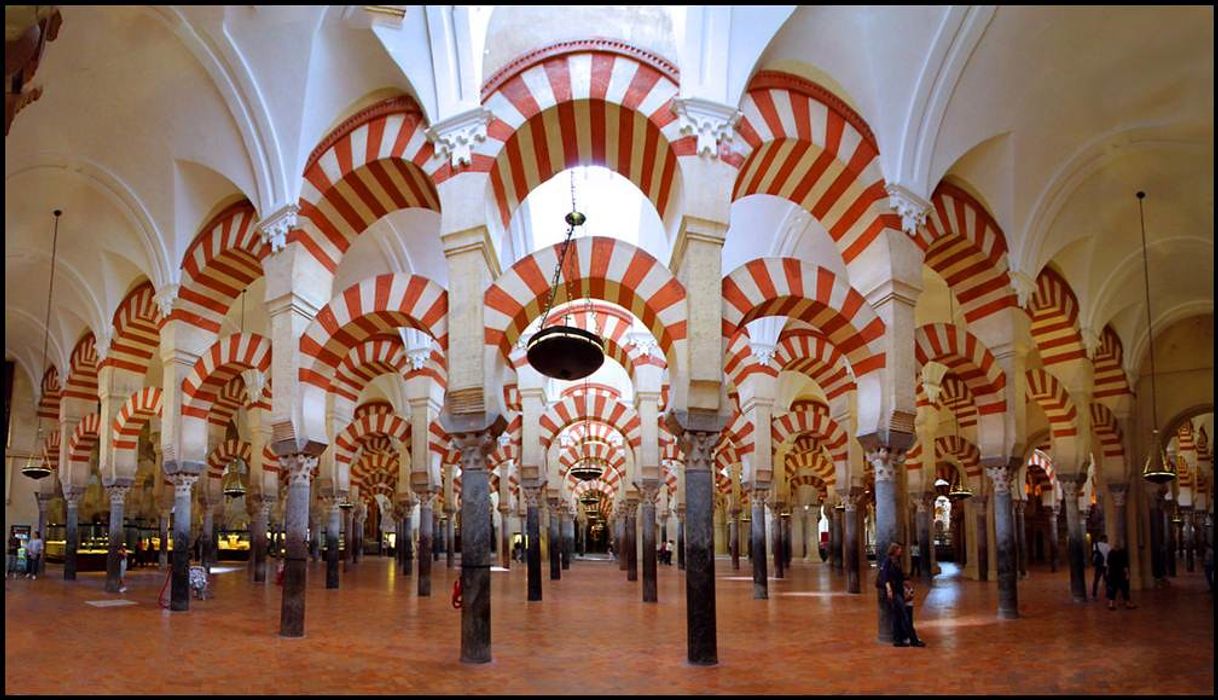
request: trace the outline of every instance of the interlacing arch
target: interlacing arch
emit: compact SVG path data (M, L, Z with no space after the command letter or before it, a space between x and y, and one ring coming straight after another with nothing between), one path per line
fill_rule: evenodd
M782 445L796 437L806 434L810 435L823 444L834 461L843 463L848 459L847 451L848 439L846 434L835 421L826 414L818 411L796 411L775 416L772 421L771 438L774 445Z
M961 429L972 427L978 423L979 412L972 394L964 381L953 375L948 375L942 380L939 398L940 405L947 409L953 414Z
M1037 277L1036 290L1029 303L1028 310L1031 317L1031 333L1045 366L1050 366L1072 360L1086 357L1078 324L1079 304L1070 286L1061 275L1049 267L1045 267Z
M567 285L558 285L555 306L568 302L567 286L577 295L615 304L631 312L652 332L665 356L671 358L675 342L686 339L687 327L686 291L662 263L643 250L623 241L605 237L584 237L573 240L567 254L563 275ZM514 344L530 323L542 314L551 290L551 277L556 266L562 244L556 244L524 257L501 275L485 292L485 343L498 346L504 358L509 358Z
M113 338L106 357L99 365L99 369L103 367L112 367L131 372L142 377L146 373L153 354L158 350L160 342L160 327L164 324L155 299L155 291L151 283L146 280L130 291L120 303L113 316Z
M69 363L69 371L61 398L74 398L93 403L98 402L98 368L99 360L96 349L96 340L92 331L88 331L78 340L71 353Z
M1075 436L1077 432L1076 420L1077 416L1076 408L1066 389L1053 375L1042 369L1035 369L1027 371L1027 397L1035 402L1045 414L1049 422L1052 436L1056 438Z
M966 474L971 477L981 477L981 455L977 446L961 436L952 435L938 437L935 441L936 457L951 456L957 459L964 469Z
M40 383L40 391L37 409L37 417L41 419L48 419L54 421L58 421L60 414L60 403L63 390L61 386L58 369L52 364L45 372Z
M733 386L739 387L749 377L755 373L763 376L776 377L780 371L776 368L761 362L753 354L747 327L741 327L732 334L727 343L727 348L724 354L724 372Z
M249 442L238 439L230 438L219 443L209 454L207 460L209 478L221 478L229 463L235 459L240 459L248 465L252 457L252 448Z
M398 440L400 444L411 445L411 427L409 421L395 414L387 413L368 413L354 420L335 436L334 443L335 452L334 457L336 464L348 464L352 462L360 439L368 435L383 435Z
M1102 454L1105 459L1112 458L1123 460L1125 455L1122 439L1122 432L1115 416L1110 409L1098 402L1093 402L1090 406L1092 431L1100 439Z
M220 333L224 317L241 292L263 275L262 262L271 252L256 227L257 214L252 204L244 199L223 210L204 226L187 249L182 262L182 277L177 300L168 319L180 320L191 326L216 334Z
M1093 398L1097 400L1128 395L1132 394L1123 365L1123 346L1118 335L1110 325L1105 325L1101 333L1093 361Z
M983 205L960 187L945 181L939 184L931 198L931 207L924 226L918 228L915 241L924 252L924 263L943 278L960 304L965 320L972 323L1005 308L1018 305L1010 282L1007 258L1008 250L1004 233Z
M399 458L396 454L374 453L365 452L351 468L351 484L360 486L362 492L381 492L393 498L397 489Z
M343 359L335 373L334 379L330 386L330 391L350 401L357 401L362 390L376 377L385 374L390 374L405 377L410 367L404 345L398 335L384 334L372 338L352 348Z
M320 264L333 273L354 239L372 224L392 211L420 207L440 212L440 200L432 177L424 170L440 166L432 160L433 148L426 138L422 113L409 96L399 96L376 104L348 118L326 137L312 152L303 173L304 179L299 205L300 213L314 225L295 229L288 235L288 242L299 241Z
M128 469L133 473L137 466L137 449L139 434L151 418L160 415L162 410L162 390L157 387L146 387L132 395L122 406L112 423L114 461L116 469Z
M848 359L856 377L860 377L884 366L885 358L881 343L885 325L860 294L829 270L792 258L759 258L746 263L724 278L722 286L724 300L723 335L726 339L750 321L767 316L786 316L799 319L817 328Z
M779 369L799 373L812 379L823 391L827 400L831 402L837 398L855 390L855 385L837 348L818 332L806 329L787 329L781 334L774 356L775 363Z
M778 71L761 71L754 76L741 104L742 117L737 126L747 153L734 185L732 201L754 194L768 194L786 199L807 211L824 226L847 264L859 256L884 229L901 231L900 217L892 211L879 163L875 137L862 118L830 91L810 81Z
M231 379L242 371L252 369L265 373L269 372L271 360L271 346L269 341L261 335L250 333L236 333L218 341L202 354L182 384L183 394L182 415L202 419L207 419L220 391Z
M47 467L53 470L58 470L60 458L60 452L62 441L61 432L58 430L53 430L48 433L41 446L41 455Z
M482 88L483 105L496 117L488 127L486 142L476 145L471 169L489 172L491 189L504 227L529 192L559 172L578 165L600 165L615 171L635 184L652 203L662 220L674 208L679 179L677 157L695 153L696 136L682 137L670 101L678 94L678 70L662 57L613 40L595 39L557 43L517 58L491 77Z
M1006 378L990 351L974 336L960 326L938 323L922 325L915 333L915 357L919 368L932 361L945 365L966 384L977 405L978 412L982 414L1002 413L1006 409L1004 388L1006 384Z
M551 405L540 418L540 438L542 446L548 449L551 443L563 429L581 420L599 421L615 427L622 433L628 445L636 448L641 445L641 423L637 412L631 407L606 395L593 393L590 398L583 395L565 398Z
M836 469L832 460L819 449L812 449L799 452L788 453L786 457L784 467L788 476L793 476L805 471L808 472L827 485L832 487L836 482Z
M1052 459L1038 448L1034 450L1027 460L1029 478L1033 478L1033 483L1044 489L1052 489L1057 481Z
M208 423L221 427L227 426L236 412L243 406L249 403L249 398L244 379L240 374L235 374L219 391L208 412Z
M93 448L97 445L101 424L100 413L94 412L83 417L73 431L68 443L68 459L73 466L78 465L85 471L80 473L88 473L89 460Z

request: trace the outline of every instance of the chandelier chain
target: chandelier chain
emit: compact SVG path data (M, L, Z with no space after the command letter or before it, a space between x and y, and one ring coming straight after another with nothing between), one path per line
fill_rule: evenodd
M1159 425L1157 415L1157 394L1155 377L1156 371L1154 348L1153 326L1150 299L1149 273L1143 202L1145 196L1145 192L1139 191L1137 194L1139 213L1144 271L1144 285L1146 301L1146 312L1148 327L1148 336L1149 358L1151 369L1151 388L1152 422L1153 430L1157 434Z

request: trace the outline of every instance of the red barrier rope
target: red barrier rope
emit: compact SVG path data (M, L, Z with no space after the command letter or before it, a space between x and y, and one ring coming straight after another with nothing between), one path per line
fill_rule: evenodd
M172 567L168 567L164 583L160 592L158 595L158 603L161 608L168 610L169 606L164 597L165 592L169 585L172 574Z
M454 582L451 600L451 604L454 609L461 609L463 602L461 579L458 577Z

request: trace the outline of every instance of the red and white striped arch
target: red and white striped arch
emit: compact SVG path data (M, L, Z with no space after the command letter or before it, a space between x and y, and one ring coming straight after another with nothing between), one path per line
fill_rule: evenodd
M1045 267L1036 278L1036 290L1029 303L1029 313L1031 317L1031 333L1040 353L1044 365L1049 366L1076 359L1087 358L1078 325L1079 305L1077 299L1070 286L1061 275L1049 267Z
M1094 359L1093 386L1094 386L1093 398L1099 399L1124 396L1132 393L1123 366L1123 346L1119 337L1111 325L1105 325L1101 333Z
M979 412L973 396L966 383L953 374L949 374L942 381L939 400L941 405L949 410L954 415L961 429L975 426L978 421Z
M364 436L357 441L357 454L396 454L399 452L395 448L393 440L386 435L374 434Z
M93 448L97 445L101 421L99 413L94 412L83 417L73 431L68 443L68 460L74 466L78 465L87 470L90 456Z
M409 421L395 414L379 413L369 413L355 419L336 435L334 440L335 454L335 463L346 464L352 463L361 438L372 435L383 435L394 439L403 444L411 445L411 427Z
M630 378L634 380L636 366L653 365L662 369L667 366L663 357L640 351L633 345L630 335L634 318L623 309L605 304L594 304L592 312L588 313L585 302L577 301L570 304L557 306L551 312L547 327L563 323L595 332L604 340L605 355L623 367ZM514 347L510 357L512 367L517 368L527 365L527 353L524 347ZM568 309L572 312L570 316L564 315Z
M208 474L210 478L221 478L229 463L235 459L242 459L248 466L252 457L252 448L250 443L242 440L230 438L221 442L209 453L207 458Z
M548 449L550 444L563 429L581 420L601 421L618 429L623 435L630 446L636 448L641 445L641 424L637 412L628 405L604 395L593 394L590 401L585 397L565 398L550 406L540 418L540 439L543 446Z
M60 412L60 402L63 390L60 384L58 370L53 364L45 372L41 380L39 399L36 414L38 418L58 421Z
M663 264L641 249L619 240L603 237L576 238L567 253L563 276L568 285L559 285L555 305L567 303L566 286L570 286L577 294L621 306L639 318L656 338L665 356L670 356L674 343L686 338L687 326L686 293L682 285ZM509 357L513 346L530 322L541 315L550 293L551 276L557 264L561 244L556 244L524 257L501 275L487 290L484 297L486 319L485 343L498 346L505 359Z
M1035 369L1027 371L1027 398L1035 402L1045 414L1050 424L1051 435L1056 438L1063 438L1077 435L1076 419L1077 415L1076 407L1064 386L1053 375L1042 369Z
M426 138L423 116L411 97L401 96L378 103L346 119L315 148L305 168L299 210L314 226L293 229L287 241L297 240L325 267L332 272L357 236L386 214L400 209L425 208L440 212L440 200L428 168L434 170L439 164L432 160L433 148Z
M1091 426L1095 435L1099 438L1101 445L1101 451L1104 458L1124 459L1124 451L1120 426L1113 412L1101 403L1094 402L1090 404L1091 420Z
M947 366L951 372L965 382L977 404L977 409L981 414L1001 413L1005 411L1005 392L1006 378L993 355L983 343L962 327L946 324L937 323L922 325L915 333L915 356L919 369L927 363L933 361Z
M760 362L753 354L747 327L741 327L728 339L726 351L724 357L724 372L734 386L739 387L749 377L755 374L771 377L776 377L780 371L776 368Z
M271 359L271 346L269 341L261 335L250 333L236 333L218 341L202 354L182 384L183 396L182 415L206 420L222 388L235 376L246 369L255 369L266 374L269 370Z
M363 403L356 407L353 413L353 418L357 419L369 414L384 414L393 413L394 409L389 401L381 399L375 399Z
M309 385L328 391L332 377L348 352L369 339L408 326L426 332L438 342L442 350L447 348L447 322L448 300L446 290L425 277L407 274L385 274L355 284L338 294L323 308L309 325L300 341L300 349L303 356L299 372L302 385Z
M742 116L737 128L748 151L733 188L732 201L754 194L768 194L786 199L811 213L827 230L848 265L885 229L901 230L900 218L888 207L889 198L880 166L875 138L865 121L841 100L820 85L786 73L762 70L753 78L741 105Z
M1008 250L1003 231L982 204L960 187L942 181L933 195L925 226L919 227L914 240L925 253L924 263L944 278L955 297L960 302L965 319L969 322L980 320L1001 309L1017 305L1017 300L1010 282L1007 258Z
M509 422L504 434L509 435L506 444L499 444L487 457L488 468L495 469L511 460L518 460L520 456L520 443L523 420L521 414L515 413Z
M980 463L981 457L978 447L968 440L958 435L937 437L935 441L936 457L951 456L958 460L968 476L973 477L980 477L982 472Z
M112 367L142 376L146 373L154 352L158 349L160 342L160 328L163 323L159 309L154 299L155 291L151 283L145 280L129 292L120 303L113 316L113 337L106 357L98 367Z
M162 389L155 387L146 387L132 395L122 406L112 423L112 431L115 467L129 469L134 473L137 458L136 453L139 434L152 417L160 415L162 410Z
M813 411L823 413L828 415L830 410L827 404L815 398L800 398L792 401L788 410L793 412L800 411Z
M471 169L489 171L491 189L505 227L517 207L534 188L569 167L594 164L612 169L636 184L663 219L675 208L674 194L678 186L677 157L695 153L696 137L682 137L670 104L678 92L676 68L657 55L611 40L594 39L550 45L514 60L483 86L483 103L496 117L488 128L486 141L476 146Z
M1039 485L1043 488L1051 489L1057 481L1052 459L1039 449L1032 452L1027 462L1028 467L1027 474L1034 484Z
M352 485L359 485L361 490L378 489L390 496L396 492L398 478L399 460L397 454L373 453L365 452L351 468L350 476Z
M772 420L771 437L774 445L781 445L801 435L809 435L821 442L835 462L844 462L848 459L847 450L848 439L846 434L835 421L826 414L816 411L797 411L778 415Z
M598 478L597 480L579 482L576 486L572 488L572 496L577 500L589 492L599 492L605 495L611 500L617 495L617 484L611 484Z
M57 429L49 432L41 445L42 457L46 465L53 470L58 470L60 458L60 451L62 440L60 431Z
M828 269L814 266L794 258L758 258L745 264L724 278L722 286L724 300L723 335L729 337L744 325L758 318L769 316L787 316L807 322L819 330L850 362L856 377L860 377L884 366L885 360L881 342L885 326L863 297Z
M790 329L783 333L775 350L775 361L779 369L803 374L815 381L825 394L826 400L831 402L838 397L854 391L856 387L847 370L841 354L834 345L818 332L806 329Z
M575 441L590 439L612 444L616 436L622 437L622 433L615 427L599 421L578 422L569 426L564 434Z
M69 372L61 398L74 398L94 403L98 401L98 372L99 360L96 349L96 340L92 331L87 331L76 343L71 353L69 364Z
M223 386L219 391L208 412L207 423L221 427L227 426L239 408L249 403L249 399L244 379L240 374L234 374Z
M619 389L613 386L602 383L589 383L583 384L573 384L569 386L561 392L560 397L565 398L581 396L585 394L600 395L606 396L617 401L621 401L622 397Z
M410 367L403 343L397 334L383 334L370 339L352 348L343 359L336 370L334 379L330 386L332 392L351 401L357 401L360 394L367 385L378 376L385 374L392 374L405 377Z
M811 449L787 454L784 465L786 477L792 477L802 472L808 472L829 486L836 484L836 469L833 461L820 449Z
M242 200L226 208L205 225L188 247L182 261L182 279L174 308L169 317L215 334L221 331L224 316L242 291L263 275L262 262L271 252L256 228L257 212L247 200Z

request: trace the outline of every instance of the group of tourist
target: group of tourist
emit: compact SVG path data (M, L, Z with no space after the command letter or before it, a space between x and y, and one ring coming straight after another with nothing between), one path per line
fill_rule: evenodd
M1098 586L1102 579L1105 583L1109 610L1116 610L1116 597L1119 592L1124 600L1124 607L1131 609L1138 607L1130 600L1130 577L1128 552L1119 541L1116 546L1109 546L1107 535L1100 535L1097 541L1093 543L1091 556L1094 569L1091 594L1093 600L1098 600Z
M40 568L44 545L39 532L35 531L24 545L16 533L11 534L8 542L6 568L6 578L10 577L17 578L23 575L35 581ZM22 549L24 549L24 569L21 559Z

